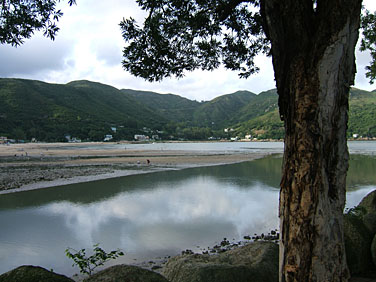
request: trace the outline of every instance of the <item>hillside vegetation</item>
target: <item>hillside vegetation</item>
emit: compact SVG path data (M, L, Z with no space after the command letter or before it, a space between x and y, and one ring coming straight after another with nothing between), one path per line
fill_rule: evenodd
M41 141L65 141L67 136L75 137L82 140L99 141L109 134L113 136L113 140L133 140L135 134L145 135L166 140L175 139L201 140L211 138L228 138L238 136L243 139L246 134L259 139L282 139L284 135L283 123L279 120L278 105L278 97L275 89L263 92L257 95L248 91L241 91L220 96L210 101L199 102L190 100L174 94L160 94L152 92L127 89L120 90L107 85L88 81L75 81L64 85L46 83L38 81L19 79L0 79L0 136L4 136L12 139L29 141L34 138ZM376 91L370 92L353 88L350 93L350 106L348 136L355 134L362 136L376 137Z

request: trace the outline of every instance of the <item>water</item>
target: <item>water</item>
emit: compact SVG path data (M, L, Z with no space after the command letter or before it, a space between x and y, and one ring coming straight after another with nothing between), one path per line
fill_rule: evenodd
M282 153L284 145L283 142L196 142L192 143L180 142L172 143L146 143L136 144L138 143L130 144L100 144L96 145L94 144L86 145L86 144L71 146L59 146L59 149L64 149L66 148L79 150L84 149L94 150L99 149L132 149L130 150L165 151L196 151L216 153L220 153L222 154L227 152L232 153L240 153L245 151L250 152L262 152L267 151L273 153Z
M160 256L175 255L186 249L200 250L219 242L224 238L239 240L245 235L266 232L278 227L278 206L281 159L277 157L270 157L263 159L239 164L153 173L38 190L0 195L0 274L23 264L39 265L56 272L71 275L79 270L71 268L71 261L65 257L64 251L67 247L90 249L95 242L108 251L120 248L127 253L115 263L132 263ZM376 189L376 159L374 155L376 147L373 142L363 142L363 152L360 144L356 144L356 150L367 155L351 155L348 185L347 208L354 206L369 192ZM230 143L236 146L227 150L261 150L272 149L281 150L279 143L260 143L259 148L253 144ZM217 146L201 147L205 150L219 151L229 144ZM195 142L191 147L186 143L187 149L199 150ZM167 143L165 150L169 148Z

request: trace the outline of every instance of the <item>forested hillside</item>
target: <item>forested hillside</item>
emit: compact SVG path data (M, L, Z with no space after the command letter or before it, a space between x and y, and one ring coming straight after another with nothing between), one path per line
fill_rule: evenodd
M103 140L105 134L114 134L110 127L116 127L119 138L130 139L143 127L157 128L162 126L167 120L133 99L123 94L115 88L102 84L85 81L77 81L64 85L50 84L37 81L14 79L0 79L0 135L15 139L30 140L34 138L45 141L64 141L67 134L85 140Z
M0 79L0 135L13 139L29 141L33 138L42 141L66 141L65 136L73 136L81 140L100 141L108 134L112 135L114 140L133 140L135 133L165 140L185 139L190 140L200 140L218 138L228 138L237 136L243 139L246 134L259 139L281 139L284 135L283 123L279 120L278 105L278 97L275 89L263 92L257 95L248 91L241 91L220 96L210 101L197 102L172 94L165 94L127 89L120 90L107 85L88 81L76 81L63 85L46 83L38 81L18 79ZM348 137L355 135L376 137L376 91L370 92L352 88L350 95L350 107Z
M188 124L192 123L192 112L196 111L200 107L201 103L187 99L183 97L177 95L171 94L160 94L153 92L143 91L139 91L127 89L123 89L122 92L126 95L130 96L141 104L151 109L156 113L162 116L166 117L172 121L177 122L184 122Z

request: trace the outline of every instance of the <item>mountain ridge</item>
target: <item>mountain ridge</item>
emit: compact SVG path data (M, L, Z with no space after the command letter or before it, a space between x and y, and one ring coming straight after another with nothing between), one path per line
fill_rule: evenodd
M210 137L227 138L237 136L243 137L250 134L258 138L283 138L284 133L283 124L279 119L278 108L278 96L275 88L258 94L245 90L237 91L233 93L221 95L209 101L198 102L175 94L162 94L151 91L124 89L119 89L103 83L84 80L73 81L65 84L55 84L34 80L10 78L0 78L0 136L6 136L10 138L28 140L35 138L42 141L65 141L64 135L70 135L75 136L83 140L99 141L109 134L113 135L114 140L132 140L135 134L156 135L163 139L192 139L201 140ZM349 136L355 134L367 136L376 136L376 91L371 92L355 88L350 90ZM225 127L233 130L224 132Z

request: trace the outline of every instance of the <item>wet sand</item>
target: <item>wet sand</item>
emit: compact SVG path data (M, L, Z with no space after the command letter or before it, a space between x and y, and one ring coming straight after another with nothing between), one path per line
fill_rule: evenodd
M111 148L100 146L104 143L28 143L22 144L0 145L0 194L55 186L124 176L134 174L147 173L164 170L173 170L194 167L236 163L264 157L269 153L236 152L238 153L219 152L156 150L133 150L127 148L127 143L122 143L125 145Z

